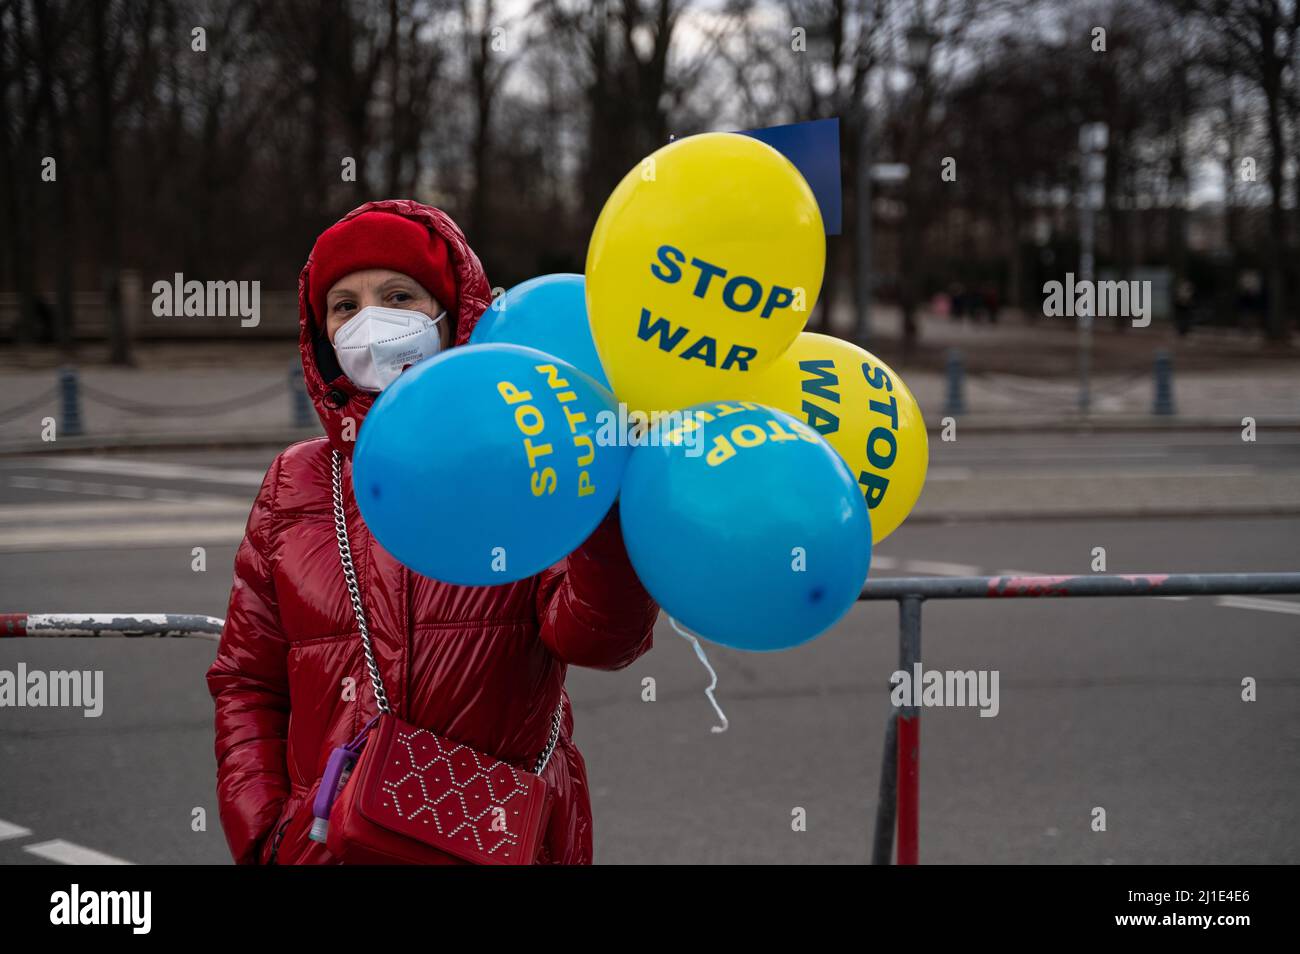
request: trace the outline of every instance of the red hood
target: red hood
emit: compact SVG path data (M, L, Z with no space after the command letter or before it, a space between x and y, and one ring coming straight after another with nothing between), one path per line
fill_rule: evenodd
M333 446L350 457L357 432L376 395L360 390L341 372L327 382L321 368L322 362L332 371L337 371L331 347L323 331L324 323L316 321L310 306L310 276L313 263L310 257L299 275L300 349L306 388ZM483 267L458 226L443 211L411 200L381 200L363 204L339 220L345 221L368 211L382 211L396 214L422 225L445 241L450 252L458 293L454 346L466 343L480 316L491 303L491 291ZM342 439L348 418L352 421L352 441Z

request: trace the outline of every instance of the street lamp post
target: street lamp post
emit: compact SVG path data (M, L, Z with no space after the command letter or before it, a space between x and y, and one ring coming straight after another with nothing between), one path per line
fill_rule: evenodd
M1105 152L1108 140L1108 126L1101 121L1080 126L1079 143L1082 184L1079 199L1079 281L1091 284L1094 278L1095 264L1095 212L1102 206L1105 174ZM1091 405L1090 374L1093 316L1092 307L1079 316L1079 384L1078 409L1081 414L1088 415Z
M919 18L905 31L905 55L913 77L913 93L916 103L915 116L908 136L905 161L909 168L915 170L926 123L926 84L930 61L937 38ZM906 211L904 220L901 262L903 282L902 292L903 330L902 352L905 360L916 336L917 279L915 271L919 256L915 247L919 240L919 201L915 175L909 175L905 192Z
M856 309L854 339L857 344L866 348L870 334L870 300L872 292L871 251L872 234L871 221L872 199L871 195L872 173L872 155L869 110L865 101L859 104L860 116L858 135L857 161L854 172L857 261L854 273L854 294Z

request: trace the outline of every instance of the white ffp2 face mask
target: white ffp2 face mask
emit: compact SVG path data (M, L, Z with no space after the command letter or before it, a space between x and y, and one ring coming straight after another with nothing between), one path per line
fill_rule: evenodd
M410 365L437 354L441 349L441 340L437 324L446 314L445 310L433 319L418 311L367 306L346 322L335 335L333 346L342 371L357 387L372 391L381 391L390 384Z

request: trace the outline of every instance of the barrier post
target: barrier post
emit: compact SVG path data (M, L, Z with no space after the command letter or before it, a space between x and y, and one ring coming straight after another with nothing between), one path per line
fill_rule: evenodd
M900 616L900 668L914 676L921 659L920 615L922 602L928 599L1144 597L1300 594L1300 572L1271 573L1068 575L932 578L888 578L866 581L858 599L898 601ZM919 864L919 706L892 707L886 733L872 857L873 864L888 864L892 847L889 834L896 818L898 835L897 864Z
M964 394L964 368L961 353L957 348L951 348L947 353L946 371L947 379L946 397L943 411L944 415L960 415L965 413L966 409Z
M1175 410L1172 390L1172 360L1170 354L1167 350L1162 349L1156 352L1154 368L1154 391L1153 414L1162 416L1175 414Z
M872 865L890 865L892 860L897 799L897 714L891 707L887 720L881 763L881 772L873 842Z
M897 860L899 865L915 865L919 863L919 771L920 749L920 707L915 705L921 688L914 676L914 669L921 662L921 597L909 594L899 601L900 623L900 667L912 682L912 703L899 709L897 716L897 823L898 837Z
M81 415L78 372L74 366L62 366L59 371L59 383L61 410L60 433L65 436L78 436L83 434Z
M313 411L306 390L302 367L299 359L292 359L289 366L288 381L291 398L291 413L292 425L297 428L306 428L312 426L313 420Z

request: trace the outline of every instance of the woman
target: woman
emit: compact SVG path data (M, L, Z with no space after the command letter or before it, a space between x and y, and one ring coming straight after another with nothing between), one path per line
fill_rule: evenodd
M564 703L559 740L542 776L556 796L539 861L575 865L592 861L592 822L584 761L572 741L573 721L563 685L567 664L613 669L625 667L650 648L657 607L634 575L622 542L615 510L569 558L530 579L493 587L456 586L420 576L399 564L371 537L360 516L351 489L350 456L358 429L378 392L413 361L465 342L491 298L483 268L458 227L440 210L404 199L362 205L321 235L299 277L300 345L305 382L328 436L292 445L275 460L260 487L235 564L235 577L219 652L206 678L216 705L219 816L236 863L336 863L324 845L308 838L315 792L330 752L351 739L377 711L355 616L339 560L332 506L331 461L335 449L344 456L342 479L347 529L374 649L392 711L402 719L523 768L546 746L556 706ZM428 507L456 507L457 487L429 487Z

